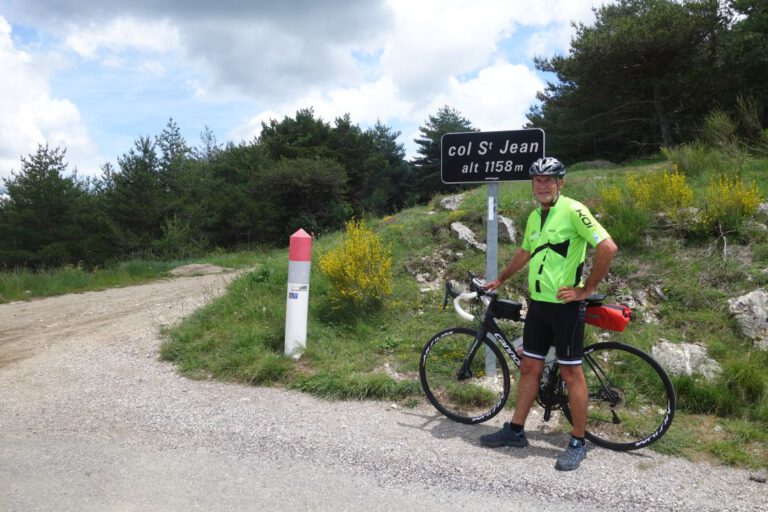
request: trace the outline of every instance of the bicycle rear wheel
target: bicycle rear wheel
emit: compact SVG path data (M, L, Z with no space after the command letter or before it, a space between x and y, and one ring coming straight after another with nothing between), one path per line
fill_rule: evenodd
M462 375L464 363L479 332L468 328L458 327L444 330L432 337L423 349L419 365L421 385L428 399L437 410L454 421L470 424L480 423L493 417L503 408L508 398L510 389L509 368L501 352L489 336L485 337L466 367L467 371Z
M659 364L649 355L634 347L614 342L592 344L584 349L583 368L589 392L589 399L586 424L586 438L600 446L619 451L633 450L647 446L658 440L670 427L675 413L676 401L675 390L668 376ZM571 420L570 410L567 403L562 406L566 417Z

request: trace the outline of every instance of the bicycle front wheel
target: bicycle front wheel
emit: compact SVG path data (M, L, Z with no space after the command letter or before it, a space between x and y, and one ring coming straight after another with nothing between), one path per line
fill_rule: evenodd
M467 328L458 327L444 330L432 337L423 349L419 366L421 385L428 399L437 410L452 420L463 423L474 424L486 421L496 415L504 406L508 398L510 389L509 368L502 354L488 334L482 341L479 347L471 354L478 331Z
M649 355L634 347L614 342L592 344L584 349L583 368L589 393L586 427L586 438L598 445L615 450L624 451L642 448L658 440L670 427L675 413L676 401L675 390L668 376L659 364ZM568 419L572 417L566 404L563 409Z

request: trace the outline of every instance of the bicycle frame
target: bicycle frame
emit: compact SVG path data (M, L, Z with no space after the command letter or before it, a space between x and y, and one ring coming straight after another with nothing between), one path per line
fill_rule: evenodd
M487 335L491 334L507 355L515 364L519 369L522 362L522 360L499 326L493 314L493 307L497 297L495 293L488 293L489 301L483 317L483 322L477 333L477 337L467 353L459 373L460 378L466 379L470 376L469 367ZM450 284L446 282L445 293L445 299L443 303L444 309L448 303L449 295L455 299L459 294L451 288ZM514 321L522 322L526 319L522 317Z
M486 310L483 322L481 326L478 330L478 334L466 356L459 374L463 378L469 377L469 367L482 343L482 340L489 334L493 335L496 342L501 346L508 356L519 369L522 360L510 342L506 337L493 316L492 312L493 310L492 306L496 298L494 294ZM518 320L523 321L524 319Z
M517 367L520 367L522 362L521 358L510 342L506 337L494 318L487 315L479 332L486 334L491 333Z

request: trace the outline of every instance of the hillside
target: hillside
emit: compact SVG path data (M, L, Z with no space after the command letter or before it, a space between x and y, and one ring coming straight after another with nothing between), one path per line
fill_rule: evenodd
M427 339L439 329L462 322L451 311L441 311L442 291L430 291L425 281L464 280L468 270L483 275L486 255L454 237L450 225L458 220L474 230L480 240L484 239L485 188L467 190L459 207L452 211L441 208L437 197L427 206L412 208L382 219L369 219L370 224L391 248L394 264L393 293L381 310L364 312L334 310L329 300L330 284L319 270L319 256L337 246L341 233L320 238L314 248L307 351L297 365L282 357L286 271L285 253L278 250L262 260L257 270L236 281L226 297L171 331L172 340L163 349L164 358L177 361L183 371L192 376L209 376L255 384L278 384L330 398L375 398L400 399L405 406L421 400L416 374L419 351ZM638 308L638 318L625 333L610 336L648 351L662 340L700 344L722 369L720 376L709 380L700 376L676 377L680 412L670 433L654 448L694 458L713 457L724 462L752 467L768 467L768 355L742 336L727 310L727 300L767 285L768 247L765 211L751 216L737 231L712 235L691 229L694 219L682 227L657 211L644 225L637 218L637 231L626 245L619 240L620 252L601 291ZM611 186L618 186L628 197L627 184L648 178L660 181L672 164L657 162L631 166L580 170L569 174L564 192L587 203L610 227L604 196ZM503 184L500 195L500 213L513 221L518 238L531 205L529 182ZM763 198L768 197L765 180L759 179L766 170L766 161L749 161L740 172L745 183L756 183ZM525 298L525 275L518 275L508 282L502 293L519 300ZM709 181L706 174L688 180L695 200L706 195ZM515 245L502 237L499 262L507 261ZM593 342L598 333L587 334Z

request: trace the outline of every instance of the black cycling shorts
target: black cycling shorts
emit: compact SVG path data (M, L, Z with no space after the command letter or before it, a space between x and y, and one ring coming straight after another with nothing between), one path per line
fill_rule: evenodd
M531 300L526 316L523 335L523 347L524 355L537 359L544 360L550 346L555 346L558 362L562 365L581 365L583 350L586 303L582 301L565 303L553 303Z

